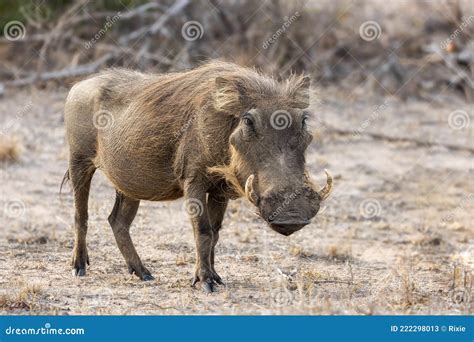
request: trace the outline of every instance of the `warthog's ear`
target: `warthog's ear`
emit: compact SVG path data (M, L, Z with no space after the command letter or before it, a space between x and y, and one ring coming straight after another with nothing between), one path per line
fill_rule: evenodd
M310 103L310 88L311 80L309 76L302 76L304 77L299 77L293 80L293 86L291 92L292 98L294 102L294 107L303 109L309 107Z
M237 115L240 111L242 104L242 90L237 81L237 80L230 78L216 77L215 81L216 87L216 92L214 98L214 105L217 111L221 111L228 112Z

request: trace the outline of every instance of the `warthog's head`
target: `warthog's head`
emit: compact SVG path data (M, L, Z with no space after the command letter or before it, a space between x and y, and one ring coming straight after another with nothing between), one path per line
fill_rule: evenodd
M229 105L232 92L239 97L235 100L242 106L235 118L230 137L231 153L231 164L236 181L243 191L248 200L258 208L259 214L273 230L287 236L301 229L317 214L321 202L328 197L332 186L332 178L327 173L327 185L318 191L312 186L305 168L305 152L313 138L307 127L307 123L310 118L310 112L306 109L309 104L309 89L310 81L308 77L295 77L283 84L267 78L259 81L260 92L256 92L248 85L224 78L218 78L216 81L221 90L221 98L217 97L217 101L221 100L224 107Z

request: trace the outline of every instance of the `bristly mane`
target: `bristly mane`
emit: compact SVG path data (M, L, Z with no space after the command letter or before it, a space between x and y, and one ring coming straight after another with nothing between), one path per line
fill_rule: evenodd
M232 63L217 61L212 61L192 70L161 75L159 74L150 76L148 86L141 91L135 102L142 107L149 106L156 110L165 98L170 99L169 103L176 104L179 109L182 105L195 111L197 106L203 106L206 101L212 100L217 111L229 111L242 109L234 89L223 87L218 89L219 85L215 78L222 78L234 83L245 95L248 101L265 99L280 98L293 102L295 106L308 105L303 103L305 100L297 96L306 78L292 74L286 81L281 83L272 77L265 75L253 68L242 67Z

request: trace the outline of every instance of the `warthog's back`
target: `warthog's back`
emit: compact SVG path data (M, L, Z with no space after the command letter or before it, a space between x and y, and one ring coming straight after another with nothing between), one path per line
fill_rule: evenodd
M92 159L95 166L104 172L117 189L133 198L158 200L179 198L182 194L173 170L174 145L170 136L169 123L171 118L140 110L134 102L141 92L152 80L156 81L160 76L149 77L140 73L123 70L110 70L91 78L78 83L71 90L66 103L65 118L71 152L84 153Z

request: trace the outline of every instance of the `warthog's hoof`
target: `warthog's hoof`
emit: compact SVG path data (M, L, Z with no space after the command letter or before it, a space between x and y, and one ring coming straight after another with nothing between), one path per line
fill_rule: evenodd
M81 277L86 275L86 264L90 265L89 257L87 251L87 249L83 248L85 249L75 249L73 253L72 260L72 275L75 276Z
M206 275L202 277L203 278L202 283L203 290L207 293L211 293L216 291L216 285L224 285L224 283L221 278L216 272L212 272L210 275ZM201 278L197 273L193 278L192 283L193 288L197 282L201 281Z
M144 281L151 281L156 279L150 274L145 274L142 279Z
M150 281L155 279L151 274L151 272L146 268L142 265L135 267L133 267L129 265L128 268L128 270L130 274L134 274L144 281Z
M213 282L207 281L202 284L203 288L206 293L210 293L214 292L216 288L216 284Z
M86 275L86 269L84 268L73 268L72 273L73 276L76 276L81 277Z

